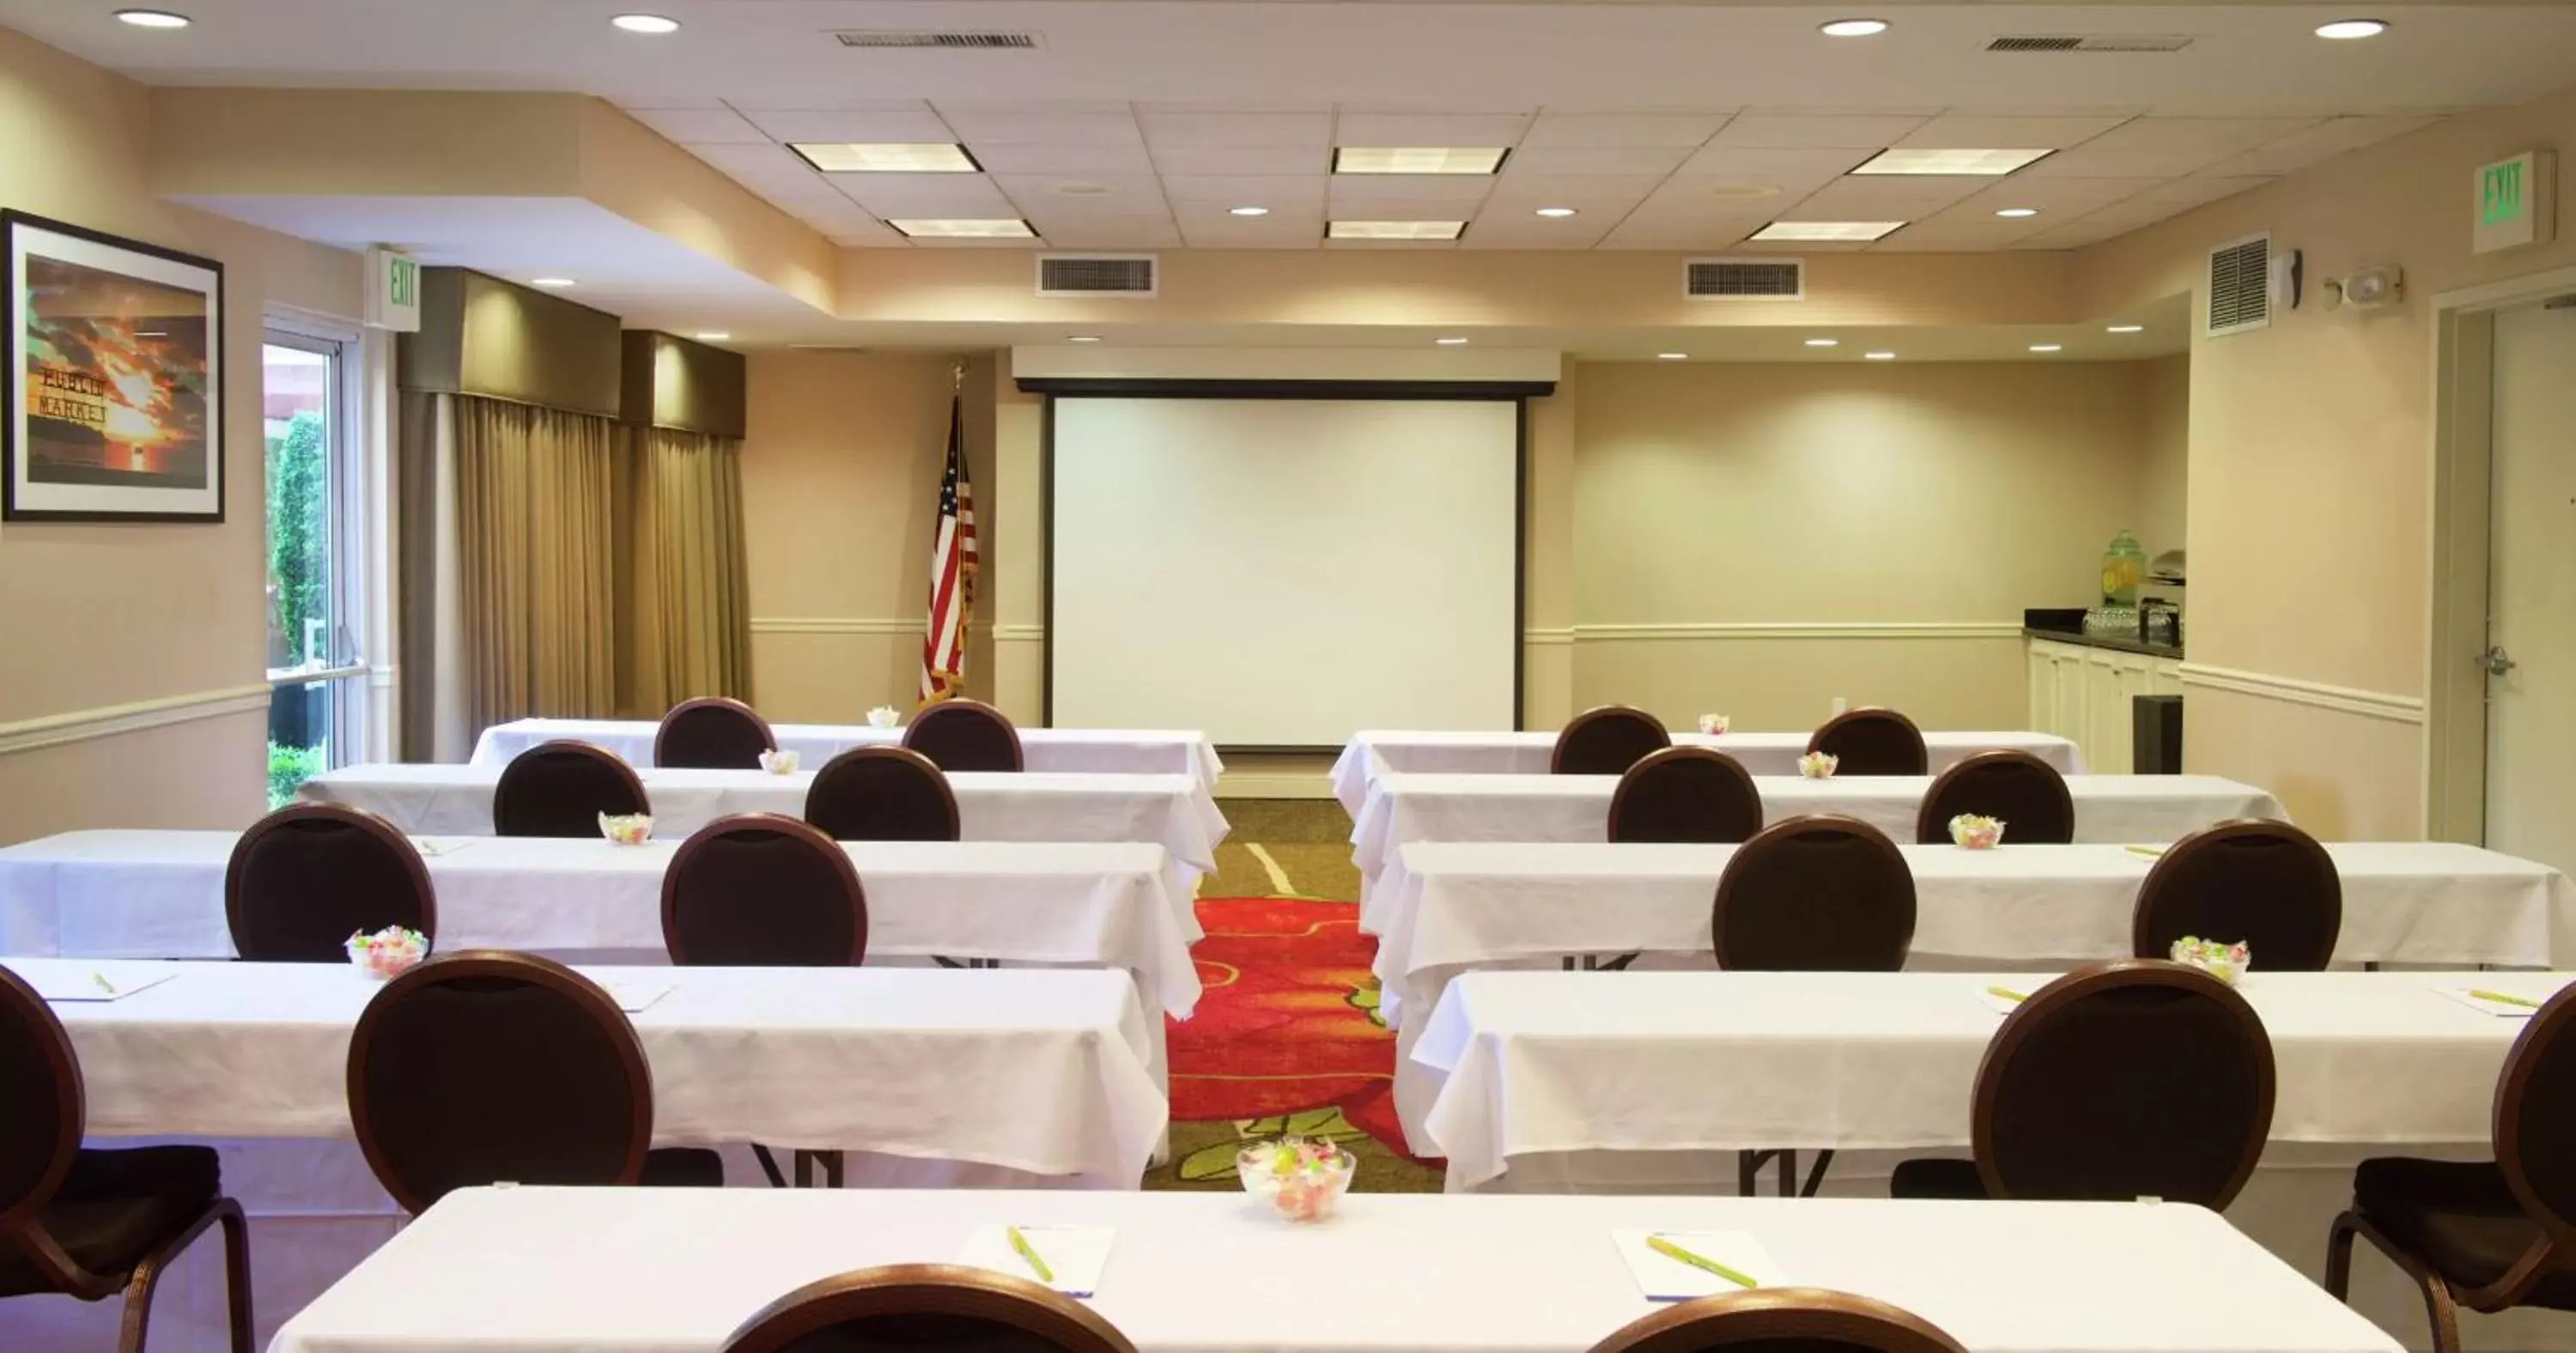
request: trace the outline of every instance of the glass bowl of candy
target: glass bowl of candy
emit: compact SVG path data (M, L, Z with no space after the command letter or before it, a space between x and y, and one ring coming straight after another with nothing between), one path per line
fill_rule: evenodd
M1253 1144L1237 1154L1238 1173L1246 1193L1268 1202L1285 1219L1301 1222L1326 1220L1334 1213L1356 1170L1356 1157L1328 1141L1290 1138Z

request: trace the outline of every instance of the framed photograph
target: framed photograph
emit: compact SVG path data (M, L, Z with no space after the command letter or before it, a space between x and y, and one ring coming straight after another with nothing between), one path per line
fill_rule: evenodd
M0 419L0 517L9 520L222 522L223 518L222 373L223 270L218 262L11 211L0 211L0 246L7 257L9 310L0 339L0 369L5 369L6 417Z

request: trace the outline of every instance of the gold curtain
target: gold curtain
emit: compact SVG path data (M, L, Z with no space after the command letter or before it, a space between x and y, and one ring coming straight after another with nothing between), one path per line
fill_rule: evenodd
M654 716L680 700L709 695L750 698L749 618L738 440L652 427L636 432L637 457L633 469L632 590L627 599L635 641L628 666L627 704L637 715Z
M611 419L459 395L454 399L462 703L472 729L527 716L602 717L616 710L614 476L619 430Z

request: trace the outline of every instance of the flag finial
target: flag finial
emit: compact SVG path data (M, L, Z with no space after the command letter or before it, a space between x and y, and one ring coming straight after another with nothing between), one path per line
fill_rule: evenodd
M952 364L952 392L962 391L962 386L967 370L967 364L962 360Z

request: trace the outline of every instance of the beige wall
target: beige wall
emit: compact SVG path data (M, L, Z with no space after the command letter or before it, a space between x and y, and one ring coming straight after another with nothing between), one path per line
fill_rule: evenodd
M2166 551L2186 549L2186 537L2191 363L2188 355L2177 355L2140 364L2141 471L2139 504L2129 523L2151 560Z
M263 719L264 654L263 465L259 394L262 315L271 303L348 317L358 308L361 278L358 258L165 204L147 188L148 110L143 88L0 28L0 202L32 213L217 258L226 265L225 523L124 525L0 524L0 631L14 640L0 647L0 748L36 735L42 740L94 729L83 713L145 704L133 719L184 718L165 727L0 754L0 842L86 826L217 826L246 824L264 805ZM185 765L190 774L164 777L74 773L84 755L123 765Z

